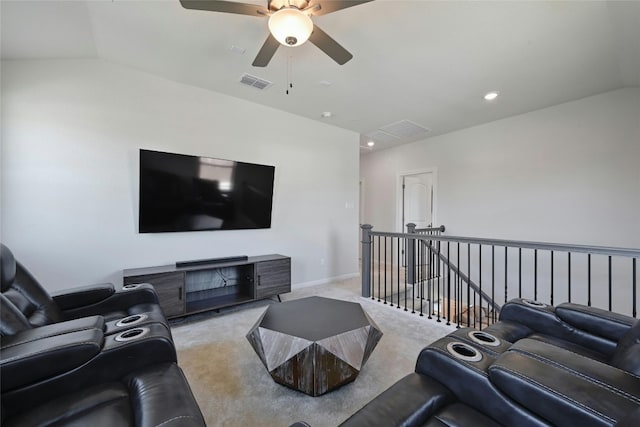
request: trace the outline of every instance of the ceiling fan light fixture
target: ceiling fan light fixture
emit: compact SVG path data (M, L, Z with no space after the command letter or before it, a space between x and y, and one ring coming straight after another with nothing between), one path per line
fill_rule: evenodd
M313 30L313 24L310 17L295 7L287 7L279 10L270 16L268 24L269 29L274 38L283 45L291 47L298 46L307 41Z

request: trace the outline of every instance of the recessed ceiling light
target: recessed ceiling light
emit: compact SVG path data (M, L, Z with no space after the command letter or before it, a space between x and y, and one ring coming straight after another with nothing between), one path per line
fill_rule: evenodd
M323 80L318 83L319 85L327 87L332 85L331 81Z
M496 99L498 97L499 93L500 92L495 91L491 91L484 95L484 99L487 101L492 101Z
M321 116L324 118L331 118L333 116L332 112L326 111L321 114Z
M375 144L375 142L374 141L371 141L367 142L367 144L369 147L373 147Z

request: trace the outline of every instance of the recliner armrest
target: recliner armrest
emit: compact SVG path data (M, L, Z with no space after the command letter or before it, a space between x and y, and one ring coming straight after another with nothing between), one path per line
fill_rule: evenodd
M1 347L3 352L7 349L11 347L42 339L84 330L97 329L104 332L105 322L103 316L91 316L52 324L30 329L24 330L10 336L6 336L2 337Z
M43 379L52 377L79 367L97 355L101 351L103 340L103 334L101 330L95 329L88 329L46 337L13 345L2 349L0 357L0 374L2 378L1 387L2 393L16 388L23 387Z
M52 294L52 298L58 306L63 311L97 303L106 299L115 293L115 288L113 284L109 283L103 284L96 284L60 291Z
M107 298L84 306L80 306L63 310L63 314L67 319L96 315L116 311L125 311L132 306L140 304L158 304L158 299L154 287L150 284L144 283L139 285L134 289L129 290L125 289L117 291Z
M362 408L343 423L340 427L363 427L375 425L395 426L422 425L440 409L454 400L450 391L437 381L427 376L416 373L411 373L400 380Z
M570 303L564 303L557 306L555 311L558 317L567 323L587 332L606 338L613 341L619 341L621 337L629 331L637 319L617 313L582 305Z

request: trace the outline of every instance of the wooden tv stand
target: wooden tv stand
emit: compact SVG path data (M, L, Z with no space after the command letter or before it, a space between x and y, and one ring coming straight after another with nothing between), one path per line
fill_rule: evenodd
M279 295L291 291L291 258L273 253L272 255L254 256L241 260L205 263L179 267L171 265L123 270L123 281L125 285L136 283L150 283L155 287L163 312L167 318L174 318L208 310L220 308Z

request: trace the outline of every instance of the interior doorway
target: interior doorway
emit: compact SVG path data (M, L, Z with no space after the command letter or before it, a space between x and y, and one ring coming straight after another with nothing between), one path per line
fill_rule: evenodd
M431 227L434 221L434 171L425 171L404 173L399 176L400 186L399 209L399 232L406 232L406 223L412 223L416 224L416 228L424 228Z
M407 233L406 223L415 223L417 229L431 227L435 222L435 217L436 173L435 169L424 169L398 173L397 208L397 231L401 233ZM403 247L400 251L400 258L403 266L406 266L406 255L405 250Z

